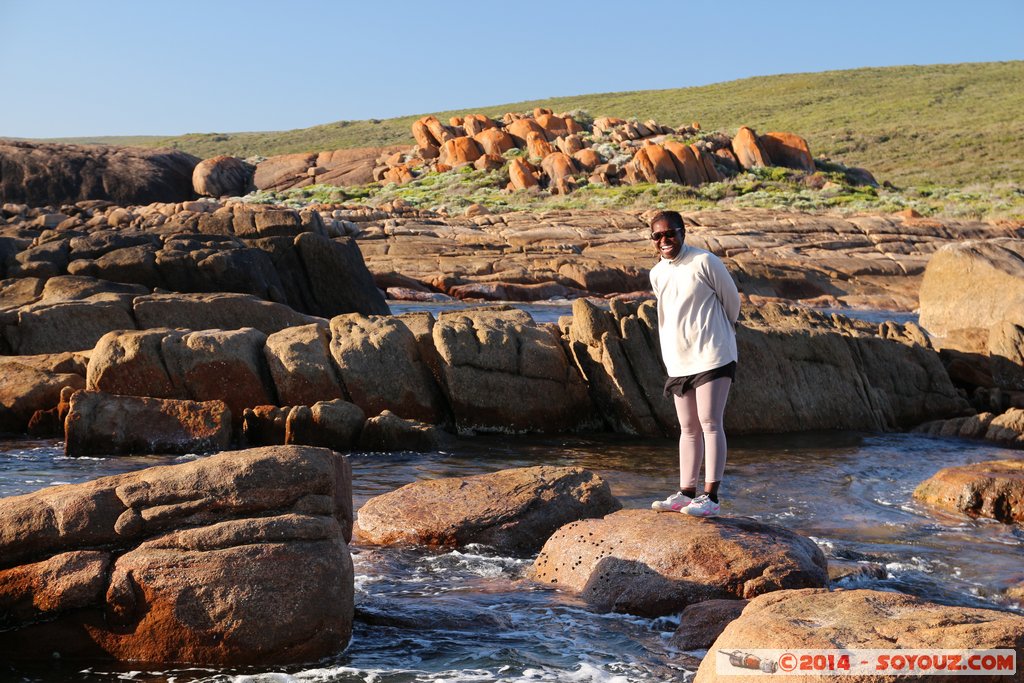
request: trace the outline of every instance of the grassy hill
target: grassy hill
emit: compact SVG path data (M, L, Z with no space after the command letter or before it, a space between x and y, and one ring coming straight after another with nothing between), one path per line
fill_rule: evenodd
M586 95L437 112L440 119L473 111L498 116L507 111L524 111L540 105L559 111L582 109L592 114L649 119L674 126L699 120L703 128L734 132L739 125L748 125L761 132L786 129L806 137L815 156L870 169L878 179L901 185L939 185L960 187L1024 181L1024 61L1009 62L875 68L751 78L699 87ZM219 154L250 156L413 142L409 128L418 115L385 120L343 121L303 129L279 132L192 134L168 138L132 138L131 144L168 145L205 158ZM81 141L117 143L119 138L93 138Z

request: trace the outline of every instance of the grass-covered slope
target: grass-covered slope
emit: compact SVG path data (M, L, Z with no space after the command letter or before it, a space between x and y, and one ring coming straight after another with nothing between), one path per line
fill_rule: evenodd
M968 186L975 183L1024 183L1024 61L876 68L751 78L700 87L573 96L436 113L445 122L449 116L475 112L497 116L507 111L524 111L540 105L559 111L583 109L591 114L655 120L673 126L699 121L703 128L734 132L739 125L750 125L759 131L788 130L806 137L815 156L827 157L847 165L867 167L878 178L902 185ZM251 156L352 147L412 143L410 125L419 115L386 120L346 121L284 132L193 134L171 138L133 139L132 144L170 145L204 158L220 154ZM103 142L118 143L118 138L102 138Z

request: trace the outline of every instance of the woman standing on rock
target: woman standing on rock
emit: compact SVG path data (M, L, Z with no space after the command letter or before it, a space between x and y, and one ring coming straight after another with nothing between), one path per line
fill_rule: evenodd
M735 376L737 353L735 330L740 304L737 288L722 261L712 253L684 244L685 230L681 215L673 210L656 213L651 222L651 238L662 260L649 273L657 300L661 352L668 376L664 392L673 398L681 431L679 444L680 490L667 498L653 503L652 508L659 511L675 511L701 517L715 516L720 512L719 491L726 460L726 439L723 427L723 415L730 388ZM702 461L705 467L704 493L697 497L696 490Z

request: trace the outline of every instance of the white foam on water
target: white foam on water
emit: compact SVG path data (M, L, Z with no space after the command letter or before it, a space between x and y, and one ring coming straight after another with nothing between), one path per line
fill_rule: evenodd
M603 683L629 683L630 679L626 676L612 674L590 664L582 663L576 671L568 671L544 669L525 669L521 678L509 679L513 681L569 681Z
M424 561L432 570L441 574L457 572L463 572L483 578L496 578L519 574L522 568L531 564L532 560L496 555L487 555L472 551L474 546L468 546L462 550L455 550L441 555L427 556Z
M920 557L914 556L905 562L901 562L897 561L885 563L884 566L890 579L895 578L895 572L919 572L930 575L936 573L936 568L948 567L947 564L939 560L927 560Z
M828 539L819 538L814 536L808 536L808 538L823 550L835 550L835 543Z
M261 673L261 674L237 676L231 679L235 683L293 683L299 680L317 680L314 678L297 678L291 675L283 673Z
M53 460L65 460L74 462L87 461L92 461L103 462L111 459L110 458L93 456L76 456L54 455Z
M393 677L424 683L478 683L484 681L499 681L507 683L550 682L569 681L579 683L629 683L638 679L639 672L634 677L610 672L589 663L580 663L576 669L568 670L549 667L531 667L523 669L521 673L515 673L511 666L502 666L496 670L480 669L445 670L436 672L408 669L362 669L344 666L312 669L291 674L279 673L266 673L234 676L229 679L233 683L327 683L343 677L359 680L365 683L375 683Z

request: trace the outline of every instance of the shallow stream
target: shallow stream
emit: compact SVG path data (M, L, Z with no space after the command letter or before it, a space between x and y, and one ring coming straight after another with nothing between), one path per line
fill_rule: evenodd
M357 622L349 649L314 666L231 671L187 668L140 671L127 667L53 661L30 668L14 668L0 661L0 681L235 681L239 683L330 681L389 683L420 681L684 681L700 653L678 653L668 639L678 620L594 614L569 595L522 580L530 561L494 555L483 547L441 553L420 549L373 549L355 546ZM1024 580L1024 528L935 512L912 500L913 487L942 467L991 459L1020 457L1020 453L974 442L902 434L874 435L835 432L789 436L733 438L723 492L723 514L742 515L784 526L813 538L830 559L870 560L884 565L887 577L839 583L910 593L940 602L1024 612L1001 595L1006 588ZM352 454L355 505L417 479L474 474L533 464L578 465L600 472L626 507L646 507L672 490L677 468L674 444L668 440L641 440L612 437L479 437L459 441L449 453ZM0 441L0 496L15 495L62 483L77 483L105 475L182 460L171 456L68 459L54 441Z

